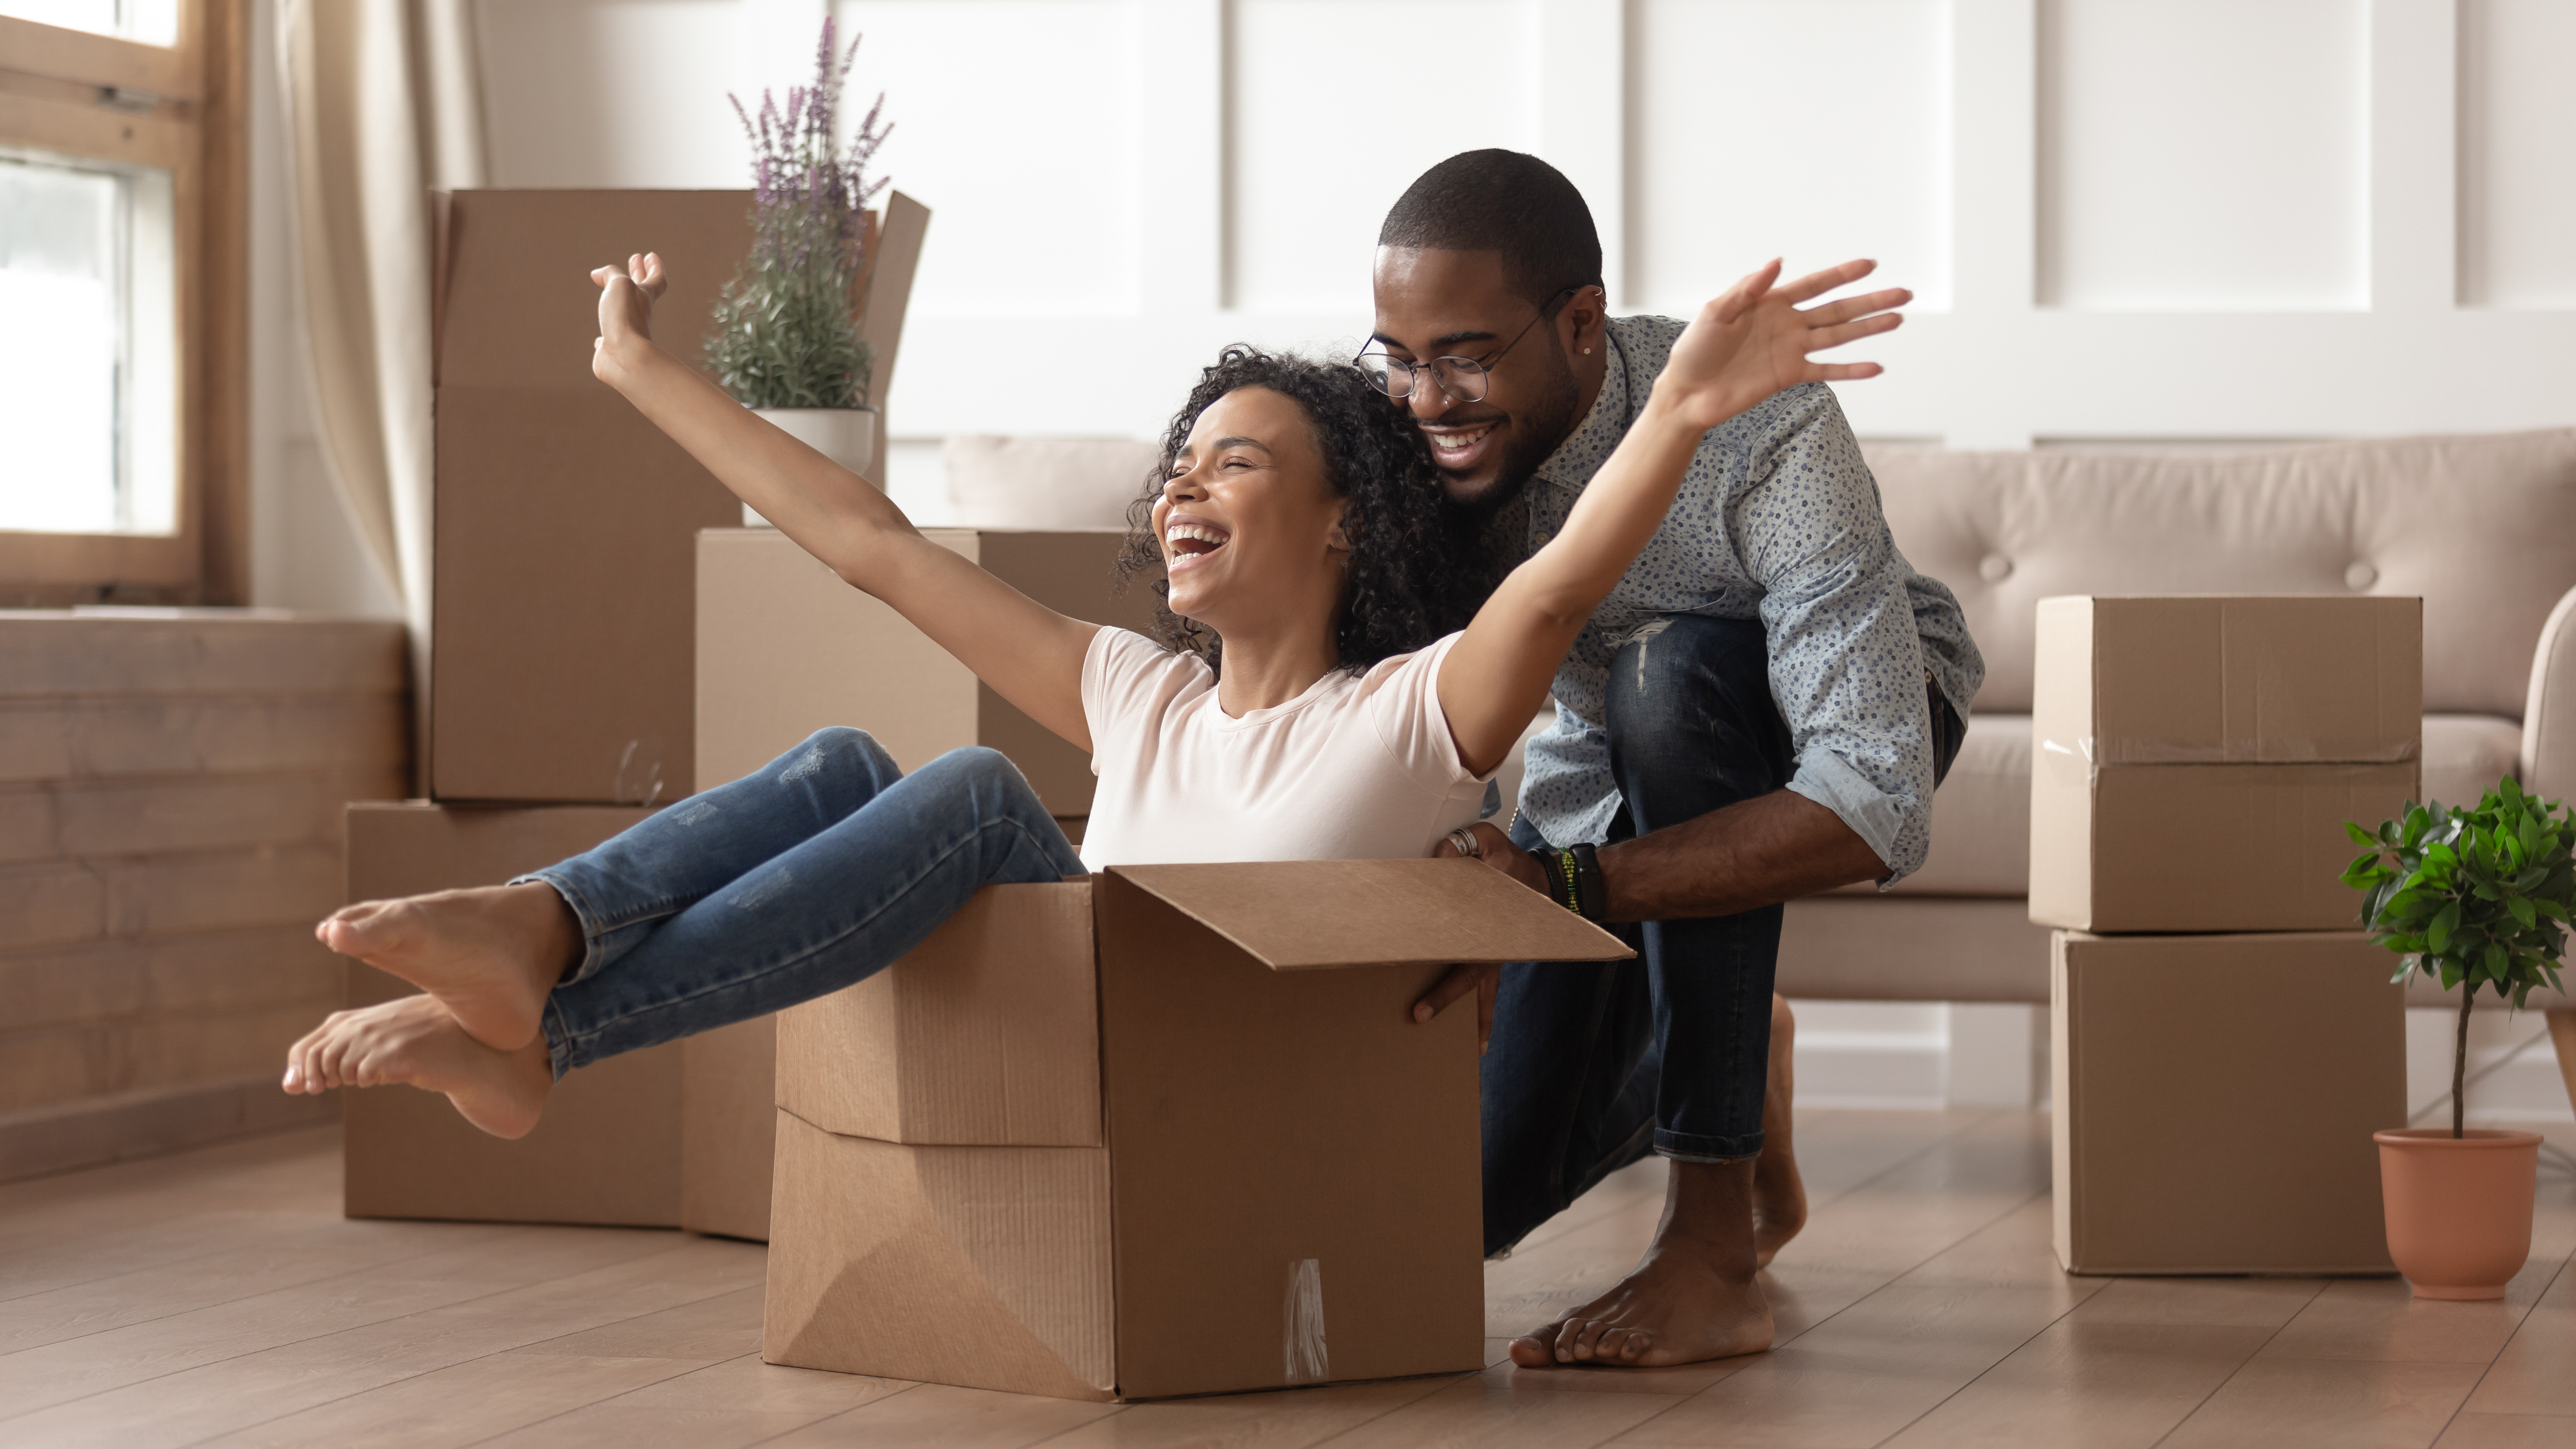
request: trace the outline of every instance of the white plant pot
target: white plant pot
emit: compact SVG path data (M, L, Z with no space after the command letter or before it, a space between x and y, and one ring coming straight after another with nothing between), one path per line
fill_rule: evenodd
M869 408L846 409L753 409L755 414L844 467L866 478L872 461L876 410ZM742 515L746 526L770 526L746 503Z

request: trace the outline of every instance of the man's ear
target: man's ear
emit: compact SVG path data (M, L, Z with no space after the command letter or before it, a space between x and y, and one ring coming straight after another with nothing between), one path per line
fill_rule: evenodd
M1328 547L1336 551L1347 554L1354 549L1346 527L1350 506L1346 498L1337 509L1327 536Z
M1569 353L1578 355L1600 346L1607 319L1606 292L1596 284L1580 288L1560 313L1560 327Z

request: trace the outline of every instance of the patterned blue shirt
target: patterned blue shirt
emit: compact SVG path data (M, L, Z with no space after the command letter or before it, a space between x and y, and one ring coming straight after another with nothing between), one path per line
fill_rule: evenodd
M1985 670L1951 590L1916 573L1892 540L1873 477L1830 389L1818 383L1781 392L1704 436L1663 525L1579 636L1554 680L1556 722L1530 744L1519 806L1523 816L1554 845L1603 841L1620 804L1602 724L1607 670L1621 644L1661 616L1684 613L1762 621L1769 639L1771 689L1793 738L1798 764L1788 788L1836 812L1889 867L1888 884L1920 867L1928 848L1933 769L1927 677L1965 720ZM1642 411L1684 323L1656 316L1610 319L1606 380L1584 423L1539 468L1526 490L1530 551L1554 537L1580 494Z

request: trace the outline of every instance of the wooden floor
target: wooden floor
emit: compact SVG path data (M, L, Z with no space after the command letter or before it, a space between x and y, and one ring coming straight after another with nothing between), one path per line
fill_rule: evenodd
M1668 1371L1518 1370L1134 1406L1084 1404L769 1367L756 1360L763 1249L665 1232L343 1221L334 1135L308 1131L0 1189L0 1445L618 1445L1261 1446L1930 1445L2576 1446L2576 1181L2544 1164L2534 1255L2502 1304L2416 1303L2396 1280L2069 1279L2050 1258L2045 1118L2023 1113L1809 1112L1799 1131L1817 1211L1769 1277L1781 1342L1770 1354ZM1488 1273L1489 1359L1499 1361L1505 1336L1613 1280L1632 1260L1653 1224L1660 1169L1648 1163L1607 1184Z

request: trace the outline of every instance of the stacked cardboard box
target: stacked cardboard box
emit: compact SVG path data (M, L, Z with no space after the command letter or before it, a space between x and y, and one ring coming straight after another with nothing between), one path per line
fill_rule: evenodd
M710 528L698 537L696 778L711 782L745 776L826 725L866 728L906 770L952 749L983 744L1010 756L1077 843L1094 786L1088 756L1011 705L887 605L855 589L773 528ZM739 1130L746 1118L766 1121L770 1108L775 1023L767 1018L691 1039L685 1046L690 1099L685 1224L694 1230L765 1239L770 1215L771 1135ZM932 529L929 537L986 568L1039 602L1072 616L1141 630L1150 624L1154 597L1144 585L1121 590L1113 566L1123 535L1113 532L1020 532Z
M656 335L674 355L695 360L717 295L751 245L747 191L470 191L440 198L433 308L436 397L435 538L428 756L432 803L351 809L346 867L351 900L495 882L581 851L695 789L695 535L740 518L735 497L589 371L597 310L588 271L644 249L661 253L672 283L656 309ZM672 1046L606 1062L558 1083L539 1131L516 1143L482 1137L433 1097L402 1093L351 1094L347 1208L351 1214L675 1226L687 1221L683 1140L717 1144L753 1137L765 1185L770 1114L764 1064L757 1102L725 1117L722 1061L708 1068L709 1102L684 1112L687 1052ZM925 211L897 196L911 250L873 269L866 330L876 351L875 392L890 376ZM407 986L353 963L347 985L353 1005L383 1000ZM700 1151L729 1182L720 1150Z
M1146 1398L1474 1369L1484 1362L1476 1027L1459 1012L1416 1026L1408 1005L1454 961L1606 961L1630 954L1611 936L1473 862L1417 860L1130 867L1060 884L990 886L911 955L871 980L779 1015L778 1165L763 1356L774 1363L1076 1398Z
M2404 1004L2387 956L2357 930L2358 897L2336 879L2353 852L2342 824L2392 818L2416 795L2421 745L2421 600L2409 598L2050 598L2039 605L2030 905L2032 920L2054 928L2052 1014L2056 1252L2070 1272L2387 1272L2372 1131L2404 1119Z

